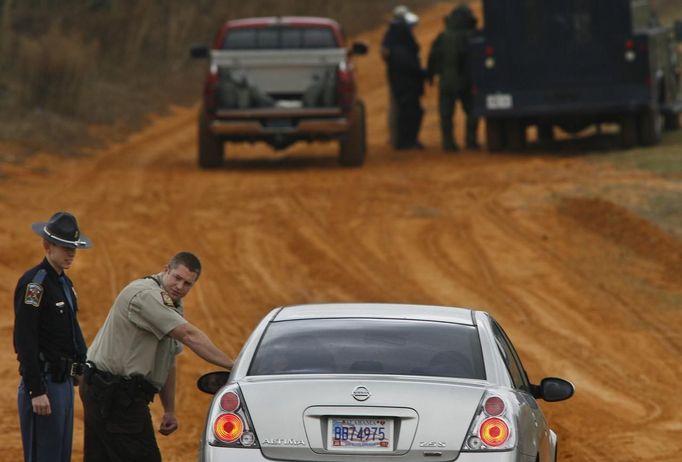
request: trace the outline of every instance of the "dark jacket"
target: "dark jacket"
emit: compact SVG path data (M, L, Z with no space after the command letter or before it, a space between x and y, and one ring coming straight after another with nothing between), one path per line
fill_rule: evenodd
M410 26L401 20L391 22L382 42L382 51L386 60L388 77L392 93L396 96L407 93L415 93L420 96L423 92L424 72L421 66L419 55L419 46L415 39Z
M20 371L31 397L46 393L43 377L45 361L54 362L65 358L71 361L84 362L86 358L86 345L77 318L78 304L71 280L64 273L64 277L74 305L72 311L58 275L46 258L41 263L27 271L18 281L14 295L15 322L14 329L14 346L20 366Z
M430 77L439 75L439 88L458 92L470 86L471 82L468 54L468 39L475 32L476 20L469 8L465 6L460 6L453 10L445 19L445 28L434 41L429 54L427 72Z

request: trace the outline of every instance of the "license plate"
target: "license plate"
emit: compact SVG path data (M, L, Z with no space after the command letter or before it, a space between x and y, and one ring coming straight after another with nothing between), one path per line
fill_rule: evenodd
M497 94L490 94L486 96L486 109L497 110L508 109L512 108L513 104L513 98L511 94L495 93Z
M382 418L345 418L333 417L329 419L328 426L327 449L330 451L349 451L389 452L393 450L393 420Z

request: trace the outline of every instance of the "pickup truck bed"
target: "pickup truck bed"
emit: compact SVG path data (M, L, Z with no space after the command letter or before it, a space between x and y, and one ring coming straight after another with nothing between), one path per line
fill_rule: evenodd
M276 149L283 149L298 141L339 141L339 161L342 165L357 166L364 162L366 148L364 106L357 96L350 55L366 53L366 47L356 44L351 51L337 42L342 35L334 28L339 26L330 20L318 18L254 18L246 20L228 22L222 29L211 50L193 48L193 56L208 57L210 61L199 122L199 165L207 168L219 166L223 159L225 142L264 142ZM306 48L287 48L271 37L313 30L312 37L325 36L325 40ZM254 31L253 43L247 43L246 48L230 49L216 48L230 43L229 34L235 30L241 34L238 42L243 48L249 31ZM267 36L270 43L262 49L257 46Z

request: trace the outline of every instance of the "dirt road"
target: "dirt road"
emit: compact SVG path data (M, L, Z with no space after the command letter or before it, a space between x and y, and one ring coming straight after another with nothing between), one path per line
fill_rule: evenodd
M181 248L194 251L204 260L204 275L186 301L186 315L234 356L258 320L274 306L292 303L338 301L383 301L455 305L487 309L500 320L519 349L532 380L558 375L574 381L578 392L570 402L542 404L559 436L562 461L679 461L682 453L682 405L677 394L682 378L682 243L617 203L595 196L594 191L649 189L682 195L682 182L637 171L617 170L579 155L569 157L548 153L520 155L467 152L447 156L439 148L434 89L424 97L427 112L422 139L429 149L421 152L395 152L387 148L385 129L386 87L378 46L382 30L364 36L373 51L359 62L361 89L369 111L369 158L362 169L342 169L336 166L335 145L297 146L282 156L263 146L229 145L225 169L200 171L195 163L195 109L178 109L127 141L86 157L70 158L40 155L21 165L0 165L0 297L6 305L0 316L2 347L0 351L0 443L4 460L20 460L21 447L16 410L17 365L11 343L13 316L10 300L18 275L41 258L40 242L29 226L61 208L74 212L96 246L80 253L71 273L79 293L82 323L87 340L91 342L115 295L130 279L160 270L170 255ZM195 378L212 368L187 351L179 358L178 397L179 432L158 439L166 461L194 460L209 397L194 389ZM417 30L425 54L448 6L425 13ZM82 409L78 401L73 460L80 460L82 452ZM152 405L157 419L161 405Z

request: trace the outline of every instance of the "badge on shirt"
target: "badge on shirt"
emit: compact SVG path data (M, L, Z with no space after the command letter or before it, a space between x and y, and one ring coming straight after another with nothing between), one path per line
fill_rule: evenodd
M41 284L32 282L27 285L24 301L25 304L33 306L37 308L40 304L44 290Z
M174 303L170 296L167 292L163 291L161 291L161 296L164 303L166 305L170 307L175 307Z

